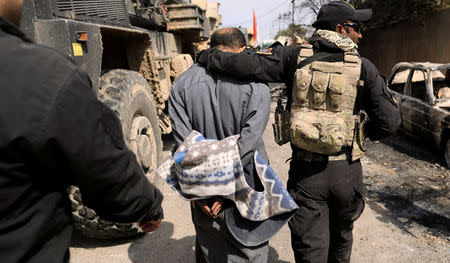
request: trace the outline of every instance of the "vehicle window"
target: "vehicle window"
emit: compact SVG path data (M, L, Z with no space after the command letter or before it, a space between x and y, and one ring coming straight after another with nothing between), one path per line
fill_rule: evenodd
M435 97L439 99L446 98L450 98L450 86L448 82L449 81L438 81L433 83L434 89L434 93Z
M426 85L424 81L419 81L421 82L416 82L412 83L411 88L411 96L415 98L419 99L423 101L426 101L427 94L426 89Z
M450 70L444 70L440 72L443 76L446 76L443 78L436 78L436 81L433 82L434 92L436 99L443 99L450 98Z
M426 101L427 94L426 89L426 84L424 80L423 72L419 70L414 70L413 75L414 76L408 88L409 90L410 96L418 99L424 101ZM422 77L422 79L419 78Z
M391 84L389 87L390 89L399 93L403 94L404 84L405 83L400 83L402 84Z
M393 78L389 86L389 89L397 92L401 94L403 94L406 81L410 71L410 69L408 69L401 71L397 71L393 77Z

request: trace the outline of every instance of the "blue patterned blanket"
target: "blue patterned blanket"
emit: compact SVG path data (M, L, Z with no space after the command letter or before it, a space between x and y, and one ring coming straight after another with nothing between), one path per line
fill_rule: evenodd
M275 172L257 151L254 155L254 161L259 179L264 187L264 191L260 192L254 190L246 182L237 144L238 136L231 136L219 141L204 138L199 132L193 131L179 147L175 153L171 154L157 170L157 174L175 191L183 198L187 200L195 200L213 197L222 197L233 201L242 217L254 221L260 221L298 209L298 207L287 191Z

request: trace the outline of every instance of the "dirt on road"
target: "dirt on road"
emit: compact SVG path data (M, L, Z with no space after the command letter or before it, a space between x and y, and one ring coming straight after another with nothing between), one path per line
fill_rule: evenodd
M422 262L443 263L450 262L450 197L449 193L450 171L445 167L438 153L427 144L404 138L401 134L384 140L367 143L368 153L362 160L364 177L369 193L364 213L355 225L353 250L351 262L402 263ZM77 263L128 262L140 263L145 262L194 262L193 250L195 242L195 233L190 217L189 204L164 185L162 189L165 196L163 204L165 212L165 221L161 228L153 233L138 238L118 241L107 241L87 239L75 231L71 246L71 262ZM281 147L274 143L272 130L273 114L263 136L272 166L285 184L289 165L290 148L288 144ZM290 245L290 235L286 225L270 242L269 262L295 262ZM165 141L165 153L173 145L173 141Z
M368 188L369 192L367 203L369 207L373 212L376 220L386 228L382 232L387 233L391 230L390 235L373 236L375 242L380 245L379 249L374 249L379 257L373 257L373 262L450 262L450 196L449 192L450 172L445 166L440 153L428 143L410 139L400 133L381 141L367 142L367 156L362 160L364 177L364 181ZM362 257L360 261L356 260L359 253L370 255L371 247L366 244L371 242L363 233L374 232L373 225L367 224L371 219L364 220L364 216L358 223L357 235L362 234L361 240L366 242L355 242L354 253L354 262L367 262Z

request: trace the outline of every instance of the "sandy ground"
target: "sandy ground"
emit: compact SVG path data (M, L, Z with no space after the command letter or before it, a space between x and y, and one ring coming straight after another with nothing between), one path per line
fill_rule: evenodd
M354 242L351 262L380 262L401 263L424 262L450 262L449 207L449 170L443 167L439 156L425 146L402 139L402 136L397 136L392 139L379 142L372 142L368 145L370 153L363 159L364 179L369 191L369 196L364 213L356 223L354 233ZM163 225L156 232L138 238L118 241L93 240L85 238L75 231L70 249L72 263L132 262L136 263L147 262L194 262L194 253L195 233L190 217L189 204L181 199L165 185L163 185L165 218ZM290 155L290 145L278 146L273 142L271 120L263 136L272 166L284 183L287 181L288 164L287 160ZM290 245L290 234L286 225L270 242L269 262L294 262L293 255ZM168 150L173 142L165 141L165 150Z

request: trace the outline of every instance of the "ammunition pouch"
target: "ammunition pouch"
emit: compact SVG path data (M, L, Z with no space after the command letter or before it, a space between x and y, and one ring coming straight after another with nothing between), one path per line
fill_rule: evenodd
M298 130L292 131L292 125L291 127L291 132L297 132L296 136L291 134L292 138L295 136L296 140L292 139L293 143L295 146L301 145L302 150L299 149L294 151L293 160L309 162L316 162L331 161L346 160L354 162L360 159L364 156L366 149L364 145L365 134L364 133L364 127L369 118L366 112L362 110L355 116L351 116L355 118L353 133L353 137L350 141L344 142L345 137L343 133L343 126L340 127L335 124L336 120L331 121L334 122L327 128L327 121L322 117L320 120L322 125L312 124L310 122L303 120L299 122L295 115L291 123L296 124ZM308 115L301 115L308 118ZM303 136L298 136L299 132ZM316 113L315 116L321 116ZM350 129L352 127L346 127Z
M354 138L353 136L352 150L351 154L352 158L352 161L355 161L363 157L365 153L366 149L364 145L365 134L364 133L364 127L368 120L368 115L365 111L361 110L358 114L355 121Z
M293 115L293 116L290 128L290 134L291 142L296 146L307 151L328 155L332 155L341 151L344 146L351 146L353 131L354 120L355 116L342 114L343 115L327 111L319 111L308 109L304 109L304 110Z
M290 111L286 110L283 106L282 104L282 100L279 98L277 102L277 106L275 110L275 114L274 118L275 120L274 124L271 125L273 126L274 138L275 142L279 145L282 145L290 141L289 133L290 121Z

